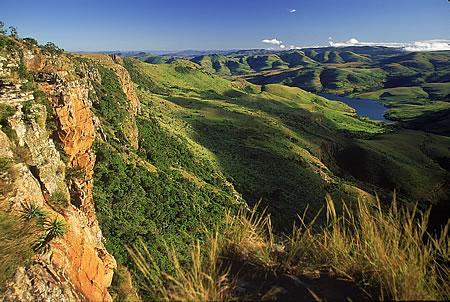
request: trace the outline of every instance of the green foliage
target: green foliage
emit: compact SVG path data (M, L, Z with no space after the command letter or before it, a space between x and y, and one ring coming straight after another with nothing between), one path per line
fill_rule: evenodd
M120 263L125 263L128 258L124 245L135 243L140 238L151 245L158 261L168 269L171 267L169 260L161 256L159 249L163 240L173 245L182 252L193 237L198 237L203 223L207 225L219 220L225 208L230 208L233 204L231 194L226 191L220 191L207 185L200 187L195 183L184 178L176 171L164 165L159 167L158 173L148 171L144 166L127 163L121 154L109 146L102 144L96 144L96 150L97 158L94 176L94 196L97 214L103 233L107 239L106 245ZM163 154L166 150L155 150Z
M27 38L23 38L23 40L29 47L30 48L34 46L38 46L38 41L36 39L29 37L25 37Z
M47 216L47 213L39 206L34 203L27 203L22 205L22 208L20 217L24 220L28 221L29 220L36 219L38 225L43 225L45 220Z
M61 237L65 234L67 228L65 223L64 221L59 219L60 218L54 218L50 220L46 220L44 224L44 229L46 233L46 238L49 238L50 240Z
M42 223L38 223L39 227L42 232L41 236L36 240L34 242L32 246L35 252L44 252L48 250L48 244L54 239L64 236L67 230L67 226L65 222L59 218L56 217L52 218L48 218Z
M117 76L113 71L99 65L98 68L102 79L101 84L96 82L92 82L94 86L95 91L98 101L93 104L96 113L102 117L111 127L116 137L123 141L125 137L123 133L123 125L127 117L128 101Z
M63 191L57 190L50 196L49 201L48 200L50 206L56 211L60 213L62 213L69 205L69 201L67 196Z
M11 158L0 157L0 172L3 172L9 169L11 166L13 162Z
M39 47L43 50L52 54L60 54L64 52L64 49L63 49L59 47L55 44L52 42L48 42L44 45L42 45Z
M4 127L5 127L9 126L8 122L8 118L9 118L14 115L16 111L15 108L6 104L0 104L0 125Z

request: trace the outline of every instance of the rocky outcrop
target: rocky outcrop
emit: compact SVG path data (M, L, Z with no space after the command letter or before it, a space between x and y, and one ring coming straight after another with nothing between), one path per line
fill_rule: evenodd
M97 134L98 122L92 111L92 100L90 99L91 81L100 79L97 71L87 68L80 75L70 55L42 53L40 49L23 47L18 40L16 50L0 57L0 104L14 108L15 112L7 121L13 136L8 136L0 130L0 156L10 158L14 163L6 175L2 176L2 190L0 198L0 210L9 212L13 215L19 211L24 203L34 203L44 208L46 212L65 221L67 231L63 237L52 240L47 252L35 255L31 266L18 268L14 278L8 284L6 292L0 296L0 300L13 301L107 301L112 299L108 292L116 264L115 260L104 247L102 234L96 218L94 202L92 195L95 155L92 146ZM134 119L139 109L139 102L134 92L130 77L124 68L110 59L130 102L130 118L125 131L131 144L137 148L137 131ZM18 75L17 70L18 64L23 64L34 77L35 84L51 105L46 107L28 88L24 87L27 82ZM69 197L69 204L61 211L52 206L50 199L57 192ZM52 136L47 124L49 113L57 126Z

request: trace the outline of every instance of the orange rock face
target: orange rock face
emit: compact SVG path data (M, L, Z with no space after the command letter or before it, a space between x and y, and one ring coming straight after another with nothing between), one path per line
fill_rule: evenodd
M111 299L107 289L111 283L113 275L113 269L117 266L114 258L107 253L106 250L98 248L99 244L98 240L102 237L99 233L97 238L92 232L92 229L86 225L80 227L80 224L87 223L87 221L79 221L78 215L71 215L66 218L69 230L63 239L57 241L52 245L53 251L51 259L53 266L66 273L74 287L78 289L88 301L110 301ZM98 226L96 226L99 232Z
M89 98L89 83L86 78L78 79L74 78L73 74L64 69L70 68L71 64L65 56L58 58L44 56L37 51L36 53L27 53L24 57L24 63L30 70L50 74L49 78L57 80L39 82L40 89L45 91L54 108L58 129L57 134L65 154L68 159L67 168L75 168L83 171L82 176L71 179L71 202L78 208L72 207L63 214L69 230L63 238L52 241L50 262L52 266L64 273L76 290L89 301L111 301L108 291L116 264L115 259L108 253L103 244L101 232L96 217L94 203L92 195L95 157L92 147L96 135L93 115Z

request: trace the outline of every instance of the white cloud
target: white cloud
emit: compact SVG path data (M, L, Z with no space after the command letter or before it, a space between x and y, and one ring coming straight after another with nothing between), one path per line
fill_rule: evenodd
M427 41L416 41L404 47L404 50L411 51L433 51L446 50L450 50L450 40L429 40Z
M284 49L286 46L282 44L279 46L281 49Z
M380 46L396 48L400 48L407 51L431 51L446 50L450 50L450 40L434 40L418 41L402 43L396 42L364 42L360 41L355 38L352 38L346 41L342 42L334 42L329 37L329 45L333 47L361 46Z
M276 45L281 45L282 43L282 41L275 39L277 38L274 38L270 39L265 39L261 41L264 43Z
M294 13L298 10L295 9L289 9L289 13Z

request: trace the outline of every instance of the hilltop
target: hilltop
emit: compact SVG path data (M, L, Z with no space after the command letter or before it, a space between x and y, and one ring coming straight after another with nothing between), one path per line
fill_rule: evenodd
M450 106L450 55L450 51L422 52L407 52L401 49L371 46L354 46L350 47L328 47L281 51L253 50L245 50L228 53L206 54L187 58L200 65L207 72L229 77L239 77L257 85L278 84L301 88L314 93L330 93L368 99L381 100L388 108L386 115L389 119L404 122L403 126L415 129L425 129L441 134L448 134L450 130L449 118ZM134 57L152 64L168 63L178 60L177 56L146 56L142 54Z

